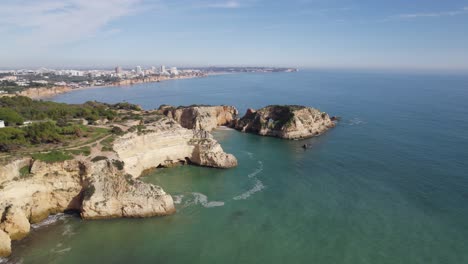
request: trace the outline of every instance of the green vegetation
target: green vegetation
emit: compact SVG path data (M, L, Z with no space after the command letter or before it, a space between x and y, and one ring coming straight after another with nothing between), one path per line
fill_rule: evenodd
M123 135L124 133L124 132L120 127L114 126L113 126L111 130L111 133L117 135Z
M23 118L29 120L57 120L62 119L66 120L79 118L87 120L91 122L104 118L111 120L115 118L116 113L111 105L94 102L89 102L79 105L72 105L46 101L39 101L33 100L27 97L19 96L13 97L4 97L0 98L0 107L8 108L19 114Z
M1 107L0 110L0 120L4 120L6 125L9 126L18 125L22 125L24 121L23 117L15 111L9 108Z
M103 160L107 160L108 158L104 156L98 156L94 157L91 161L93 162L97 162Z
M91 148L88 146L80 148L79 149L67 150L67 152L73 155L82 155L87 156L91 154Z
M108 152L114 151L113 148L113 143L115 139L114 135L109 137L101 141L102 149L102 151L110 151Z
M134 185L136 182L133 177L133 176L129 174L125 174L124 177L126 179L127 183L131 184L129 185Z
M27 165L23 167L19 170L20 176L20 178L26 178L30 176L31 175L30 172L30 167L31 166Z
M122 161L118 160L112 160L113 165L119 170L123 170L124 168L124 164L126 164Z
M113 105L96 102L89 102L82 104L71 105L67 104L53 102L33 100L27 97L19 96L13 97L0 97L0 120L4 120L8 127L0 129L0 152L12 152L22 148L39 146L45 144L52 144L66 146L71 144L75 139L86 138L89 144L109 134L109 130L105 128L93 127L83 125L83 120L90 124L97 123L98 120L106 120L114 121L120 118L117 110L141 110L139 106L128 103L121 103ZM119 127L114 127L111 132L119 136L124 133ZM22 126L24 120L31 120L31 124Z
M44 153L37 153L32 155L33 159L38 160L40 160L49 163L59 162L73 159L73 156L70 155L61 151L50 151L52 152Z

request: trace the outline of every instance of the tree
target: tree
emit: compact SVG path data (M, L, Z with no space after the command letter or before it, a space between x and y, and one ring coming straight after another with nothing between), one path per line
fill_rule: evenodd
M0 120L4 120L7 126L11 126L16 124L19 125L23 124L24 120L22 116L20 114L13 110L8 108L2 107L0 109Z

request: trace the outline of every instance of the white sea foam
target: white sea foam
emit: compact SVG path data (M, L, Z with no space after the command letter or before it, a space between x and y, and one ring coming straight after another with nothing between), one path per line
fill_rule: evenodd
M252 195L258 192L259 192L265 188L264 184L258 179L256 179L256 183L255 183L254 187L240 195L233 198L233 200L244 200L248 198Z
M350 120L349 120L348 124L351 125L357 125L366 124L366 122L358 118L354 118Z
M263 171L263 163L262 161L258 161L259 167L253 172L248 175L249 179L250 178L254 177Z
M74 234L73 229L71 225L65 225L64 230L62 233L62 236L70 236L75 235L75 232Z
M221 201L208 201L208 200L207 196L201 193L192 193L195 198L194 201L195 204L201 204L203 207L208 208L215 207L224 206L225 203Z
M249 157L249 158L253 159L254 155L252 152L245 151L245 152Z
M173 196L174 204L181 204L182 200L184 196L185 195L175 195Z
M225 126L220 126L216 129L221 130L233 130L235 129Z
M63 249L59 250L56 250L55 253L60 253L58 254L62 253L65 253L71 251L71 247Z
M32 228L35 229L39 228L53 224L62 219L64 219L68 217L68 216L62 213L60 213L58 214L49 216L44 220L38 223L34 224L31 225Z

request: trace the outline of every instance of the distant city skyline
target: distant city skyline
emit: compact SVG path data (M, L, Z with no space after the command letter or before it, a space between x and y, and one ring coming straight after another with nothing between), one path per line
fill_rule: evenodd
M80 0L1 0L0 5L0 69L36 68L40 67L61 68L103 68L112 69L118 66L127 68L173 65L179 67L223 66L270 66L275 67L415 70L468 71L468 0L429 1L421 0L408 1L404 0L387 1L381 0L302 0L280 1L252 0L158 0L110 0L102 1Z

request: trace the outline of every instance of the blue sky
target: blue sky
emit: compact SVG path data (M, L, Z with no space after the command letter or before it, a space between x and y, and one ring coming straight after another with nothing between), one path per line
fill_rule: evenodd
M358 68L456 70L468 71L468 0L391 0L290 0L286 1L246 0L72 0L0 0L0 68L25 67L100 67L166 64L184 66L240 65L330 68Z

